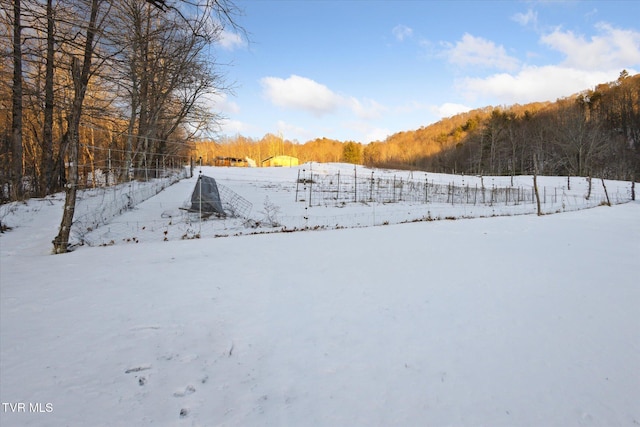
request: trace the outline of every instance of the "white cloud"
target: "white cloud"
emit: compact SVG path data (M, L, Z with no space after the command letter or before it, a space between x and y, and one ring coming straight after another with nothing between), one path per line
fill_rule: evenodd
M345 96L335 93L326 86L308 78L292 75L286 79L271 77L267 77L260 79L266 98L275 105L286 108L303 110L318 116L335 113L342 108L346 108L360 118L367 120L376 119L380 117L386 108L374 100L365 98L361 100L351 96Z
M342 97L333 92L325 86L310 79L292 74L289 78L285 79L274 77L265 77L260 80L263 87L265 95L269 101L275 105L286 108L295 109L301 109L312 113L319 116L335 111L343 102Z
M386 107L378 103L374 100L369 99L365 99L361 101L353 97L348 99L348 104L351 110L359 117L363 119L375 119L380 118L383 112L386 111Z
M620 71L590 71L554 65L540 67L530 66L524 68L518 73L514 75L505 73L495 74L486 78L465 78L457 82L457 87L468 100L480 98L489 98L505 104L524 103L539 101L554 101L559 98L570 95L604 82L615 80Z
M361 136L352 140L367 144L374 141L384 141L392 132L388 129L373 125L363 121L349 121L342 124L343 128L349 129Z
M374 140L383 139L391 132L385 129L380 129L373 125L373 121L377 122L388 109L373 99L365 98L359 99L355 97L341 94L333 91L326 86L311 79L295 75L292 75L286 79L274 77L265 77L260 80L265 98L274 105L288 109L308 112L315 116L314 125L310 125L304 118L300 118L294 123L282 120L277 122L277 129L289 138L293 138L303 141L322 135L330 135L350 129L362 136L356 140L369 142ZM339 126L336 119L342 122ZM307 123L305 126L299 123Z
M598 10L599 9L595 8L588 12L584 15L585 19L590 20L591 20L592 17L596 17L598 14Z
M222 30L219 39L217 43L224 49L227 50L232 51L238 48L242 48L246 47L246 42L240 34L230 32L226 30Z
M411 28L404 25L397 25L392 29L392 33L396 39L397 40L401 42L406 38L412 37L413 31Z
M445 103L439 106L432 106L431 111L439 118L451 117L460 113L466 112L472 109L472 108L465 105L453 103Z
M476 66L510 71L518 68L519 63L517 59L508 55L503 46L497 46L494 42L465 33L460 41L453 45L449 45L444 53L450 62L459 66Z
M466 105L448 102L440 105L436 105L418 102L416 100L394 108L393 113L397 115L408 115L420 112L420 116L424 116L425 112L432 114L439 119L453 116L470 110L473 108Z
M623 68L631 72L640 64L640 32L615 28L605 23L600 23L595 26L596 34L588 39L584 36L558 28L540 38L542 44L562 54L564 58L558 63L541 66L524 65L518 68L518 72L498 73L482 78L469 77L457 80L456 88L467 99L471 101L512 104L539 101L552 101L594 87L598 84L615 80ZM470 48L475 42L480 52L485 45L485 52L492 52L492 43L487 44L470 37L467 43L459 42L457 48L462 44ZM499 61L500 51L493 50L497 55L486 55L488 63L493 58ZM458 62L464 63L464 55L456 56L452 53L451 58L460 58ZM461 53L465 50L453 48L450 52ZM481 59L474 59L478 63L482 63ZM534 54L538 58L544 55Z
M541 38L541 42L553 49L562 53L566 56L563 65L574 68L582 69L603 70L620 69L640 65L640 32L614 28L610 25L605 23L596 24L598 34L586 40L584 36L575 34L571 31L564 31L557 29Z
M537 25L537 12L535 12L531 9L529 9L526 14L521 13L517 13L512 16L511 19L516 22L523 26L527 26L531 23L535 28Z
M219 125L221 133L228 135L232 135L245 133L252 130L251 126L241 121L237 120L223 119Z
M240 113L240 108L236 102L232 101L228 98L227 94L223 93L218 93L214 94L208 94L203 97L203 101L208 108L214 113L220 113L224 115L235 114Z
M366 133L364 143L368 143L376 141L383 141L393 133L390 130L385 128L372 128Z
M288 140L295 139L302 139L304 140L312 137L313 135L305 128L288 123L282 120L278 120L276 126L278 130L282 137Z

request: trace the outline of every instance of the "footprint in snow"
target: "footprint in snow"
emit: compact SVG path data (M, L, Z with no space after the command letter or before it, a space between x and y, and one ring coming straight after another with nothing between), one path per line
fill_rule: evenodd
M184 390L180 390L173 393L173 396L176 397L183 397L187 395L193 394L196 390L194 386L192 385L187 385Z

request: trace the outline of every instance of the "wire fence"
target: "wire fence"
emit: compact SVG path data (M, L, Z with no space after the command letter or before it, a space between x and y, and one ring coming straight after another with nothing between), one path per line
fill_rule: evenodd
M411 203L460 205L513 206L537 203L534 185L484 186L483 180L479 183L437 183L432 179L414 180L396 176L375 176L373 172L366 176L358 176L356 171L352 174L325 174L300 171L297 182L295 196L297 202L305 202L309 206L338 206L350 203L374 203L383 204L405 202ZM619 204L631 200L631 187L622 193L617 186L613 193L608 194L603 181L587 178L588 188L583 185L574 185L574 189L558 187L539 186L540 203L548 208L557 206L565 209L572 206L584 208L605 204Z
M217 183L217 186L222 204L225 211L230 217L249 218L253 207L253 204L223 184Z
M244 224L250 217L253 204L225 185L217 183L220 199L226 215L217 215L213 221L191 208L192 202L189 192L181 202L157 202L148 200L169 186L189 176L188 168L165 178L139 182L133 181L127 184L106 188L82 191L82 199L78 203L72 231L73 242L94 246L115 244L116 241L135 242L154 236L163 240L188 239L198 237L204 231L216 234L230 228L247 228ZM150 210L158 214L152 217L132 221L121 215L134 209L142 202L149 204Z
M77 240L92 246L154 240L159 241L313 229L332 229L373 226L413 222L528 214L535 214L538 206L532 177L468 177L430 174L421 180L377 170L373 173L317 172L300 170L297 177L278 185L230 180L224 185L218 180L217 185L226 214L207 219L186 208L191 206L190 192L185 192L183 200L148 200L143 214L131 212L133 216L121 215L183 177L187 176L188 168L179 175L147 182L133 182L110 189L86 190L78 205L73 232ZM606 204L624 203L632 199L633 183L609 182L608 192L604 180L583 178L565 179L566 186L561 186L558 177L539 177L538 182L555 184L538 187L542 213L568 212ZM263 196L265 205L253 212L253 204L242 196L247 196L255 203Z
M188 167L176 170L164 177L145 181L132 181L122 184L85 190L80 192L76 203L74 219L72 227L72 239L76 242L84 242L86 234L108 223L114 218L131 209L140 203L156 195L169 186L190 175Z

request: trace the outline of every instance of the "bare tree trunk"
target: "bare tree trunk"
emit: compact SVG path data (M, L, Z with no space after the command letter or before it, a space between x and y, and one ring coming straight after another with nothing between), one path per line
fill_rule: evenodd
M14 67L13 74L12 105L12 175L13 195L16 199L21 197L23 193L22 183L23 171L22 160L23 162L22 121L23 116L22 101L23 96L22 81L22 62L21 39L21 0L14 0L13 8L14 16L13 39L13 63Z
M53 242L54 246L54 253L59 254L68 252L69 237L75 211L78 182L78 170L79 122L83 99L81 95L81 72L79 61L74 57L72 61L72 71L75 95L70 118L69 119L69 126L65 138L68 142L69 152L68 159L69 165L68 176L68 180L65 186L65 201L63 215L58 235L56 237Z
M140 43L141 69L140 84L138 96L140 110L138 118L138 128L136 146L138 147L137 152L141 154L138 160L137 169L135 173L136 178L141 178L143 175L146 181L147 177L147 163L149 127L149 95L150 85L149 76L151 73L149 68L150 64L149 52L151 24L151 14L147 12L145 26L141 29L140 33L144 32L144 36ZM139 25L144 25L141 21ZM142 173L144 167L144 176Z
M537 215L540 216L542 215L540 199L538 187L537 182L537 169L538 171L537 163L537 159L535 153L533 158L534 166L534 172L533 179L534 189L537 206Z
M132 97L131 113L127 130L127 137L126 141L124 169L120 173L120 179L124 182L129 181L133 163L133 154L134 146L133 142L136 118L137 105L136 100L138 96L134 94ZM134 91L137 90L134 84Z
M53 121L54 99L54 22L52 0L47 0L47 6L46 10L47 18L47 49L46 53L45 92L44 120L43 131L43 139L42 162L44 170L44 181L43 189L44 195L51 193L53 189L53 172L54 168L53 161Z
M100 0L92 0L90 17L84 49L84 58L81 66L76 56L72 61L72 71L74 90L74 98L70 114L66 138L67 136L69 147L69 178L65 190L65 201L64 210L59 232L53 242L54 246L54 253L58 254L67 252L68 248L70 232L74 216L78 183L78 170L79 126L83 103L89 80L91 64L94 48L93 42L97 31L96 24Z
M85 145L85 153L89 161L90 166L92 183L91 187L96 189L96 177L95 160L95 156L92 150L90 150L88 146ZM90 145L91 147L95 147L95 138L94 129L92 128L89 130L90 134L90 140L91 138Z

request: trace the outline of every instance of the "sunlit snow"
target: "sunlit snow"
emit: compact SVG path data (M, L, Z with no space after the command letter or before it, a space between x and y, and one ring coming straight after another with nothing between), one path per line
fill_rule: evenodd
M540 185L547 187L545 215L537 217L534 203L439 203L414 201L341 203L327 198L313 202L314 193L301 178L338 173L344 181L353 173L368 178L373 171L348 165L306 165L295 168L259 169L205 168L201 170L252 204L245 218L211 218L204 221L182 209L190 198L200 170L94 229L79 221L75 224L73 253L49 255L62 210L62 195L2 207L0 221L12 229L0 235L0 424L4 426L268 426L631 426L640 424L640 288L637 277L640 251L640 203L629 202L631 183L605 181L614 206L602 206L602 181L593 179L593 199L585 204L586 179L560 177L539 177ZM473 177L375 170L372 177L489 188L510 186L511 177ZM122 196L116 188L84 198L85 207ZM515 177L514 186L532 187L532 177Z

